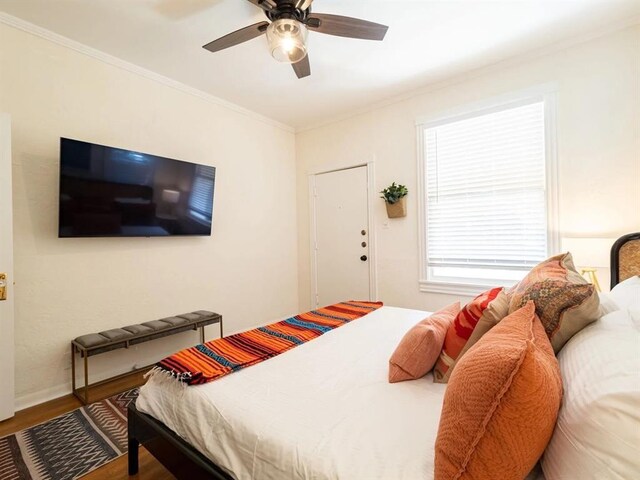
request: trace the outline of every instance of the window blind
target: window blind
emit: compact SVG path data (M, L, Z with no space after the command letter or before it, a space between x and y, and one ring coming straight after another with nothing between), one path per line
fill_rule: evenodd
M189 207L193 214L203 219L210 221L212 217L215 168L210 166L197 165L191 195L189 201Z
M455 272L457 268L468 273L474 269L527 270L547 257L547 222L545 156L544 102L533 103L510 108L425 129L426 220L427 266L432 273L439 267L441 272ZM486 277L486 273L477 276Z

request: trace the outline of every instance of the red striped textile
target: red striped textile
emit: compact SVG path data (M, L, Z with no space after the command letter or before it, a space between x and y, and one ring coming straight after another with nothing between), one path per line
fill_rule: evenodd
M281 321L182 350L160 361L156 366L188 385L194 385L207 383L246 367L256 364L287 351L297 346L365 315L381 307L383 302L348 301L336 304L303 313Z

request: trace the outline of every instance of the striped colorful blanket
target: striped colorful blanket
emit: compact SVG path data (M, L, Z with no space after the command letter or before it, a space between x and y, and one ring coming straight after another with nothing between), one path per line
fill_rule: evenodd
M157 365L158 369L167 373L188 385L194 385L207 383L239 370L256 364L280 354L367 314L381 307L383 302L348 301L332 305L295 316L281 321L182 350L160 361Z

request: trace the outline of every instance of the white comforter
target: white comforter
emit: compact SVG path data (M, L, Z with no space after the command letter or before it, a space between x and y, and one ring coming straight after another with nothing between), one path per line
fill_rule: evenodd
M182 388L155 375L142 389L137 404L139 410L160 420L214 462L238 479L274 480L295 479L346 479L353 480L394 479L427 480L433 478L434 448L445 385L435 384L430 374L420 380L391 384L387 382L388 360L404 333L429 313L392 307L383 307L374 312L274 358L205 385Z

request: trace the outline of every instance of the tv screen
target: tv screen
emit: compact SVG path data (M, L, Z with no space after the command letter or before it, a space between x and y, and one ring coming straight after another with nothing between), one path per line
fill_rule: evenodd
M211 234L215 180L215 167L191 163L133 151L93 144L61 137L60 157L59 237L133 237L207 235Z

